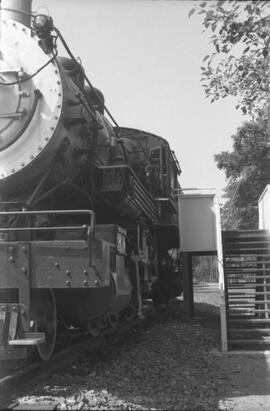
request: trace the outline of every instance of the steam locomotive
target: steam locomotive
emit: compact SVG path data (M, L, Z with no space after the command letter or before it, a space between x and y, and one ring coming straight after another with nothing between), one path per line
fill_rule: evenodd
M0 359L23 358L35 351L42 360L48 360L54 350L57 328L60 323L68 327L77 327L95 335L102 327L116 325L120 317L132 312L141 317L143 297L151 297L156 304L167 301L181 292L181 279L178 271L174 271L169 251L179 247L177 203L175 196L180 170L179 164L167 141L151 133L131 128L119 127L106 106L102 92L91 84L82 66L75 58L50 16L31 13L31 0L2 0L1 21L0 87L0 257L1 266L0 287ZM58 56L57 45L60 40L67 51L67 57Z

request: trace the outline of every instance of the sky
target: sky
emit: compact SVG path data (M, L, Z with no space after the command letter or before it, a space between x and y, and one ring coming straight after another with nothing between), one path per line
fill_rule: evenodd
M188 12L193 7L194 1L150 0L33 0L33 11L50 14L53 18L55 26L60 30L74 55L79 57L91 82L103 92L107 106L120 126L136 128L151 132L167 139L179 161L182 171L179 181L183 188L193 188L210 187L215 189L221 201L222 191L226 184L225 173L217 169L213 155L232 148L232 136L244 120L235 108L236 102L229 98L212 104L205 98L204 91L200 84L200 69L203 57L211 51L209 44L210 33L202 33L202 25L200 16L194 15L188 19Z

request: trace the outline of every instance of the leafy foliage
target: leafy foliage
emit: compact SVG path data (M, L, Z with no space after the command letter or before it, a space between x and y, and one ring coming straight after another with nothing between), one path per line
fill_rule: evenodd
M211 34L210 42L213 47L212 53L203 57L201 81L207 97L211 98L211 102L227 96L236 96L238 100L237 109L241 109L243 114L250 114L254 118L262 117L267 118L267 106L269 90L269 77L270 73L269 62L270 26L269 5L268 1L220 1L195 2L195 7L189 11L189 17L195 13L200 14L203 18L204 31L208 30Z
M267 133L266 122L259 122L255 123L245 122L232 137L233 141L233 152L225 151L215 155L215 160L219 169L224 170L228 179L228 183L225 189L225 197L228 199L222 209L222 221L223 229L247 229L258 228L258 200L264 189L266 184L270 183L270 150L268 134Z
M193 256L192 260L193 264L193 276L194 282L218 282L219 278L218 267L218 261L216 256Z

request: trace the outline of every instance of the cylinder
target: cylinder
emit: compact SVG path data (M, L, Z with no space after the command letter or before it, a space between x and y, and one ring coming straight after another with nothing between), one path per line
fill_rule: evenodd
M32 0L1 0L1 19L7 20L10 19L14 20L23 24L28 27L32 26L31 25Z

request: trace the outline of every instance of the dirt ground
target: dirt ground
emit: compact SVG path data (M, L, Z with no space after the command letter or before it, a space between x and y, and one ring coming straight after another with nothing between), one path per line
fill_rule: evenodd
M233 371L230 380L229 388L226 395L225 393L225 402L227 409L237 411L270 411L270 358L254 356L232 356L232 355L227 358L229 368Z
M164 410L247 411L270 411L270 357L250 355L223 355L220 351L221 342L220 337L219 302L217 285L195 285L195 317L189 321L185 321L183 313L183 301L176 300L163 310L158 310L154 316L141 322L138 326L121 335L121 333L109 338L94 354L85 352L75 362L68 365L60 372L52 374L44 380L29 381L29 388L9 399L27 407L34 404L41 406L48 401L57 402L57 410L106 410ZM4 407L0 398L0 410Z

